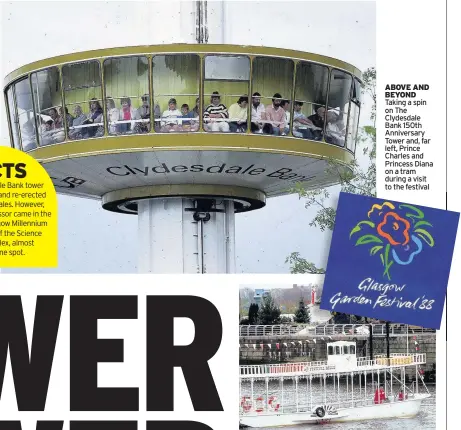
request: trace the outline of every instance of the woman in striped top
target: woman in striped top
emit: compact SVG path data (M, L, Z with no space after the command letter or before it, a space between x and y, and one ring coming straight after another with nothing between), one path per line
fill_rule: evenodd
M220 96L218 92L214 91L211 97L211 104L205 109L204 114L204 120L207 124L207 131L218 132L229 132L229 124L225 121L228 117L228 112L227 108L224 104L220 103Z

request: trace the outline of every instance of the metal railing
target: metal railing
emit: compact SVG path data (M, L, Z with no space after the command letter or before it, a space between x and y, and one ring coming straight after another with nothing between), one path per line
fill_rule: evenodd
M336 371L344 373L356 371L361 371L364 367L399 366L422 364L426 362L426 354L422 353L417 353L413 354L391 354L389 359L383 355L376 356L372 361L369 357L357 357L357 368L342 369L336 365L330 364L326 361L317 361L292 363L274 364L252 365L243 365L239 366L240 376L248 376L255 375L272 377L278 374L299 374L312 373L326 371Z
M284 324L282 325L243 325L239 326L239 331L240 337L284 336L326 337L326 340L331 340L328 336L352 336L357 337L370 335L370 324L323 324L315 326L310 326L306 324ZM400 336L425 335L434 335L436 330L400 324L389 324L389 335L392 337ZM386 324L371 324L372 332L373 336L386 336Z

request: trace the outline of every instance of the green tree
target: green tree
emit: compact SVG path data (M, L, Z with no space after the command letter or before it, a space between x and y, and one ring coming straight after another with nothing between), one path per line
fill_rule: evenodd
M299 303L298 309L296 310L295 315L294 321L297 323L309 323L310 321L310 315L309 311L306 307L303 297L301 297Z
M374 67L366 70L363 74L363 87L362 92L369 95L372 101L372 106L370 118L373 124L360 128L357 140L357 147L361 146L367 161L365 166L360 166L356 158L345 166L333 159L328 160L327 173L337 175L342 191L361 195L376 196L376 79L376 71ZM326 203L330 196L329 188L322 188L314 190L306 190L299 183L294 190L300 198L305 199L305 208L317 208L317 213L308 225L318 228L322 231L333 230L335 221L336 211L335 207L330 206ZM293 252L287 257L285 262L289 264L291 273L302 273L321 274L325 273L325 269L316 267L314 263L308 261L297 252Z
M267 294L263 299L263 302L258 315L259 319L259 323L263 325L269 325L280 324L281 320L280 316L281 312L279 308L277 307L271 294Z
M248 319L250 325L254 325L258 324L258 316L259 308L258 304L254 303L252 303L249 308Z

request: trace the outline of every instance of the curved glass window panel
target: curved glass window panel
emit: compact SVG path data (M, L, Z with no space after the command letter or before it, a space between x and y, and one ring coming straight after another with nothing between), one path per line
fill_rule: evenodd
M362 96L362 85L358 79L354 78L354 84L352 90L351 99L360 105L361 104Z
M109 59L104 62L104 77L106 111L109 135L148 133L150 130L150 105L149 82L149 67L147 57L141 56L132 56L134 57L114 58Z
M80 63L65 65L62 69L64 91L65 105L68 112L73 116L72 126L68 126L68 135L69 139L74 140L100 137L104 136L102 97L100 71L100 66L98 61L89 61Z
M360 83L358 79L354 79L351 94L351 98L349 120L347 134L347 139L346 144L348 149L355 153L359 125L361 102L361 96L362 88Z
M328 355L334 355L334 353L333 346L328 346Z
M152 76L153 82L155 132L195 132L199 130L200 105L199 95L200 81L200 57L195 54L174 54L170 55L162 55L154 56L152 60L153 64Z
M18 127L19 123L14 102L14 95L13 91L14 91L12 84L8 89L6 93L8 106L8 113L11 126L13 143L14 148L20 150Z
M350 151L355 152L359 121L360 113L360 106L354 102L350 102L350 106L349 121L348 125L346 145Z
M36 125L39 137L39 145L44 146L57 143L62 143L65 139L64 122L62 108L62 97L59 71L57 67L53 67L32 74L31 77L32 86L36 117ZM69 113L67 117L69 123L72 125L72 117Z
M250 69L250 61L249 57L241 56L210 55L205 57L205 65L204 76L205 74L203 99L204 111L203 119L204 121L204 130L210 132L226 132L241 133L247 131L249 81Z
M345 345L344 347L343 345L343 353L345 354L349 354L349 347Z
M29 151L37 147L36 136L36 130L33 106L32 96L29 79L25 78L15 84L16 108L17 106L18 123L20 132L23 151Z
M293 84L294 64L292 60L276 58L262 57L258 57L253 60L252 93L260 93L260 105L255 106L255 100L253 97L252 110L252 131L260 133L276 135L287 134L291 120L291 116L280 106L285 99L291 103Z
M350 354L354 354L353 355L356 353L355 347L356 346L352 345L350 347Z
M336 346L335 349L335 353L336 355L340 355L341 353L341 348L338 346Z
M323 140L324 123L329 74L329 70L326 66L305 62L300 62L297 66L295 89L295 99L293 113L293 136L313 140Z
M325 140L329 143L339 146L344 147L346 143L346 134L347 118L350 107L350 100L352 80L352 76L342 71L333 69L330 78L330 88L328 98L328 108L326 118Z

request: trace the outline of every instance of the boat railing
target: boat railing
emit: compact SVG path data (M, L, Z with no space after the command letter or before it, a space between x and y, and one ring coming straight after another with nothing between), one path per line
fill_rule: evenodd
M389 359L386 355L375 356L375 361L377 365L384 366L390 365L391 366L396 366L418 364L424 364L426 361L426 354L422 353L408 354L395 353L397 354L391 354Z
M329 370L334 371L343 371L336 365L330 364L326 361L313 361L309 362L300 362L273 364L249 365L243 365L239 366L241 376L257 375L266 376L270 376L276 374L286 374L307 373L320 372ZM413 354L391 354L390 358L384 355L376 355L372 361L369 357L359 357L357 360L357 369L379 366L400 366L422 364L426 363L426 354L422 353L417 353ZM353 369L347 369L347 371L353 371Z
M375 336L386 336L387 332L386 324L320 324L316 326L292 323L293 324L269 325L239 325L239 337L281 336L293 335L296 336L325 337L334 336L369 336L371 327L372 334ZM409 326L402 324L389 324L389 336L434 335L436 330L413 326Z
M267 375L287 373L304 373L327 370L335 370L337 366L329 364L325 361L313 361L309 362L288 363L276 364L252 365L244 365L240 366L240 376L251 375Z

